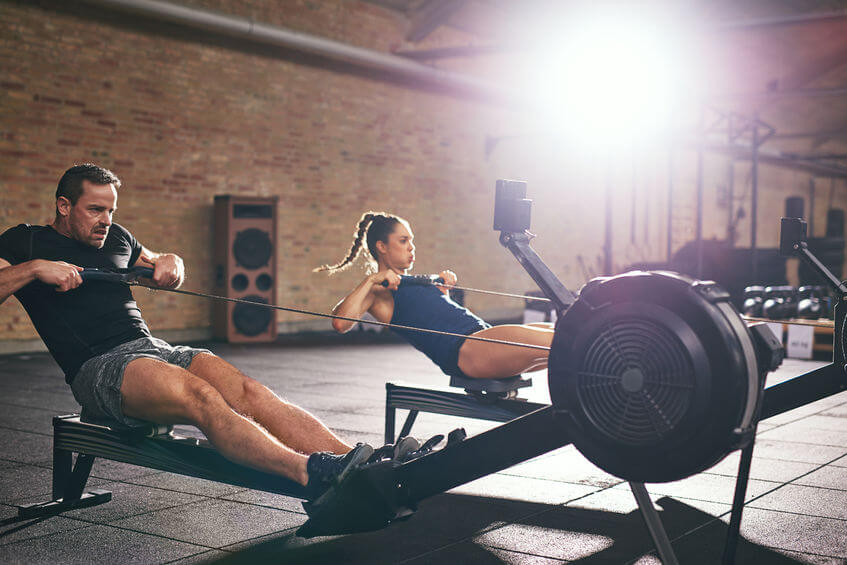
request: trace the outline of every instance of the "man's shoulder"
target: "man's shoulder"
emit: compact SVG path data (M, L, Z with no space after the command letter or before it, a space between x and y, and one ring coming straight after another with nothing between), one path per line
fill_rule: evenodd
M39 231L47 226L27 224L28 223L22 223L15 226L4 231L2 235L10 234L15 235L23 234L27 234L33 231Z
M23 223L6 230L0 235L0 257L12 264L16 264L23 261L28 260L29 251L31 244L33 234L45 228L45 226L37 226Z
M134 263L141 251L141 245L128 229L117 223L113 223L110 228L104 248L110 250L116 250L118 249L130 251L130 262Z
M131 232L126 228L120 224L116 222L113 222L110 228L110 231L114 231L122 235L131 235Z
M48 226L34 225L23 223L6 230L0 235L0 242L5 245L13 245L20 242L28 241L30 236L34 232L40 232Z
M123 226L117 223L113 223L109 230L109 236L117 239L122 240L131 244L136 240L129 230Z

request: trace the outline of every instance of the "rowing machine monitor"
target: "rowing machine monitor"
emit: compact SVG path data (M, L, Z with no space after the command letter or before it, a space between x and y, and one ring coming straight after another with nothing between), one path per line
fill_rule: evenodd
M494 231L517 233L523 233L530 229L532 200L526 199L526 182L509 180L498 180L496 184L494 219Z
M801 245L807 241L807 223L799 218L781 218L780 241L780 254L784 256L791 256L795 254Z
M780 235L780 254L788 256L797 255L821 276L834 291L840 296L847 296L847 288L808 248L807 241L806 222L796 218L781 218Z

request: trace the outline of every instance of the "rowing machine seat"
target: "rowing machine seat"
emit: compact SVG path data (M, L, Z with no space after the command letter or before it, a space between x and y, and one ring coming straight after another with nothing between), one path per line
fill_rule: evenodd
M512 398L516 396L518 389L531 386L532 384L532 379L519 375L497 379L478 379L455 376L451 376L450 381L450 386L463 389L468 393L476 396L483 395L489 395L499 397Z
M119 433L124 433L129 436L140 437L152 437L170 434L173 430L173 426L169 425L153 423L139 420L137 423L131 425L120 422L110 418L100 418L92 417L83 410L79 417L79 421L83 423L106 428Z

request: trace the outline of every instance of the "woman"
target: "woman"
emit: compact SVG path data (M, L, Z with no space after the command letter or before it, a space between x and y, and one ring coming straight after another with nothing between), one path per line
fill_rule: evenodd
M486 338L549 347L554 333L551 324L505 325L492 326L449 298L449 288L455 285L457 277L451 270L442 271L439 275L445 281L445 285L400 285L400 276L409 273L415 258L414 237L409 223L400 217L380 212L366 212L359 221L352 246L346 258L336 265L325 265L314 270L335 273L349 267L362 253L366 242L368 269L363 281L335 306L333 314L358 319L367 311L380 322L430 329ZM392 328L433 361L448 375L475 378L505 378L522 373L546 368L548 353L544 350ZM332 327L342 334L352 329L354 322L334 318Z

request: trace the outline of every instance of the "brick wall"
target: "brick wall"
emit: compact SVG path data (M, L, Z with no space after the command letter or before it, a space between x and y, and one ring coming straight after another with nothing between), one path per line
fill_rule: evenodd
M0 2L0 230L21 222L46 223L52 219L54 186L62 172L74 162L94 161L114 170L123 181L116 218L151 249L177 252L187 261L187 289L206 291L212 287L211 223L214 194L279 195L278 303L326 311L363 276L359 269L332 277L311 272L312 267L341 258L348 247L356 219L367 209L385 209L410 219L418 243L418 273L453 268L465 285L519 292L534 286L491 230L494 182L499 178L527 179L534 206L535 247L567 285L577 287L602 268L604 186L614 185L614 268L634 262L664 259L667 233L667 149L659 148L601 158L583 151L576 140L562 142L528 134L524 117L496 105L407 87L311 64L288 54L148 24L134 25L127 19L76 11L59 2ZM403 46L404 18L372 5L353 1L185 1L181 3L251 18L380 51ZM210 303L196 298L142 291L136 295L153 330L183 330L209 327ZM807 186L807 177L763 167L760 244L775 245L775 227L783 196ZM674 186L674 248L693 237L693 168L691 155L680 155ZM30 339L36 335L16 300L0 306L0 341ZM521 312L522 304L477 295L468 297L469 306L491 318ZM707 196L705 236L723 237L726 214L712 196ZM725 177L726 159L709 158L707 194ZM329 327L328 322L279 313L289 329ZM469 39L443 29L426 43L432 46ZM448 66L465 72L475 61L447 62ZM504 137L489 153L485 149L488 136ZM742 183L742 166L736 166L736 184Z

